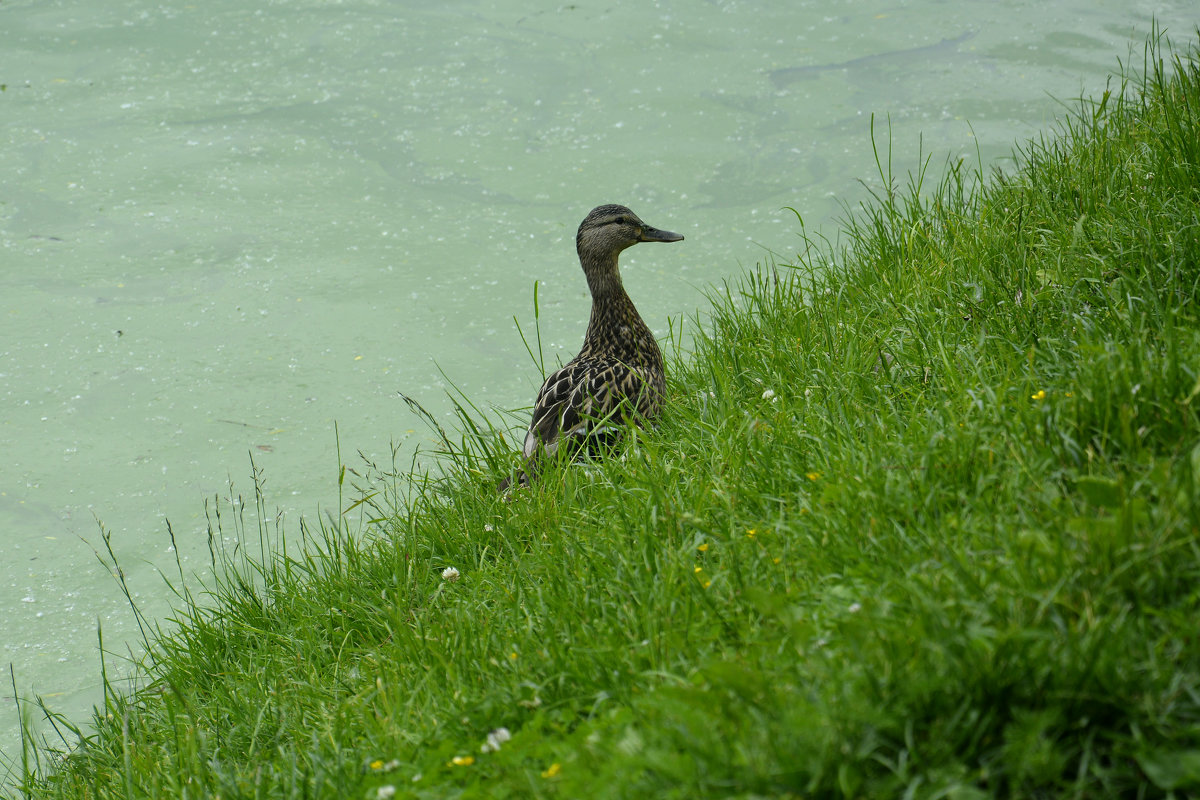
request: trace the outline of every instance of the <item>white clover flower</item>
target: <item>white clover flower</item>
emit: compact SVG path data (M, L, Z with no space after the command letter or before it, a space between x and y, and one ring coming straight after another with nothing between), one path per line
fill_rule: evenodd
M460 577L460 571L453 567L447 567L442 573L442 579L448 582L456 582Z
M861 604L854 602L848 608L849 613L857 613L862 610Z
M396 788L391 784L378 787L376 791L376 800L389 800L394 797L396 793Z
M486 742L481 747L481 752L485 753L498 751L501 747L501 745L511 739L511 734L506 727L501 727L492 731L488 734Z
M762 394L762 399L767 400L773 400L775 397L775 392L771 389L766 389Z

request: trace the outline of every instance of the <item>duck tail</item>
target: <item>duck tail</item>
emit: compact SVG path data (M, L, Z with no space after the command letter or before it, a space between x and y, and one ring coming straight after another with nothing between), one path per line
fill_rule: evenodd
M537 453L527 459L520 470L502 480L498 486L498 493L507 494L514 486L521 487L528 487L537 476L539 462Z

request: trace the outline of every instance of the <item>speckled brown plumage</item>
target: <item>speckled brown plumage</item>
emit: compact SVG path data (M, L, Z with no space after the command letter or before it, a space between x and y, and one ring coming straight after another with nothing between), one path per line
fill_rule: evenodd
M532 419L524 441L525 468L516 476L523 485L535 474L540 453L553 454L564 441L586 442L605 429L607 422L619 427L631 411L639 421L655 417L660 409L665 389L664 361L656 340L623 287L618 266L619 253L638 242L676 242L685 237L648 226L623 205L605 205L593 209L581 223L576 238L577 250L592 298L591 315L581 351L575 358L547 378L537 396ZM501 484L502 492L512 483L510 478Z

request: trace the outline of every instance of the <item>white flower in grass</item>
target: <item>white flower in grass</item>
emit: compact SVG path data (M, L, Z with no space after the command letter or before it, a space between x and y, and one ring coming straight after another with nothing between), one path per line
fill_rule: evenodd
M762 394L762 399L766 400L770 400L771 402L775 402L777 398L775 392L771 389L766 389Z
M854 602L848 608L849 613L857 613L862 610L861 604Z
M442 579L448 582L456 582L460 577L460 571L453 567L447 567L442 573Z
M511 734L505 726L492 731L488 734L486 742L481 747L481 752L485 753L498 751L501 747L501 745L511 739Z
M395 796L397 790L394 786L389 784L377 788L375 796L377 800L389 800Z

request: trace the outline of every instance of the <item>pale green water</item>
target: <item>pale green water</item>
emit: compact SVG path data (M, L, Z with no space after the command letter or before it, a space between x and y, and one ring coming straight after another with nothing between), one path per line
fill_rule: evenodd
M586 290L573 251L573 232L587 210L602 202L625 202L650 223L686 234L682 245L637 247L624 256L627 286L655 332L704 303L699 289L796 242L792 205L815 226L866 194L855 179L872 177L868 115L890 116L903 168L914 164L920 135L938 163L948 151L991 162L1008 154L1012 141L1038 133L1060 109L1054 100L1102 91L1105 77L1158 19L1183 42L1195 23L1192 1L828 0L785 4L722 2L443 3L429 9L379 0L160 4L143 0L10 2L0 3L0 424L1 454L0 664L13 664L22 694L40 693L78 719L99 699L97 621L111 650L122 653L138 631L116 584L80 537L100 545L95 517L103 521L141 604L163 614L169 598L155 570L174 568L163 519L172 520L186 570L207 564L202 501L234 483L250 491L248 450L265 471L269 500L292 520L336 503L335 420L344 450L387 460L390 442L424 435L396 392L410 393L441 415L447 409L438 365L476 401L509 409L530 403L538 381L511 320L532 324L532 281L541 280L542 333L551 356L570 357L588 317ZM16 716L10 690L0 690L0 752L15 756Z

